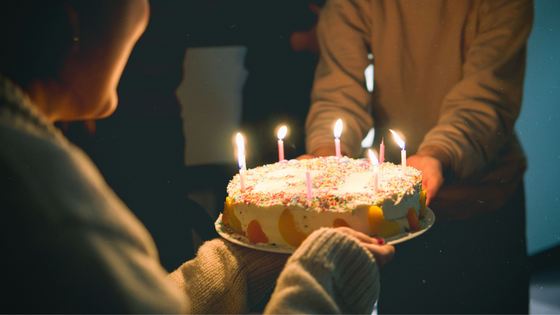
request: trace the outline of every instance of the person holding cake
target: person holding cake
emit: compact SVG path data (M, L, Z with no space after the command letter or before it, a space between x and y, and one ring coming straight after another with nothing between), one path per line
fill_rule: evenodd
M532 26L533 5L531 0L514 1L510 0L488 1L483 0L453 1L438 0L418 1L330 0L321 11L317 30L321 53L313 85L311 106L306 125L308 157L335 155L332 132L335 121L342 118L345 128L340 141L343 154L356 158L361 152L360 143L371 127L375 127L376 146L384 139L386 160L400 163L400 149L394 145L389 129L398 130L405 138L408 164L423 172L423 187L427 192L428 206L434 211L437 221L432 229L422 236L398 245L398 257L383 272L383 289L379 303L379 313L528 313L528 280L525 229L525 202L522 178L527 163L513 128L521 107L527 39ZM367 90L364 72L371 62L374 66L375 83L373 93Z
M131 0L116 1L24 0L0 2L0 121L0 231L4 293L2 310L7 313L231 313L246 312L270 290L278 279L275 291L266 309L270 313L370 313L379 293L379 269L393 258L394 248L366 235L344 227L323 229L311 234L291 257L242 247L222 239L215 239L204 244L195 258L168 275L161 265L153 240L146 229L108 186L98 170L84 152L68 141L55 126L53 122L102 118L112 114L117 104L116 86L132 49L148 23L149 5L147 1Z

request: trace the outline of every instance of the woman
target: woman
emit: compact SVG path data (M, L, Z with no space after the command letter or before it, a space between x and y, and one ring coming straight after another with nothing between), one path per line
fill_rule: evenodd
M184 264L168 276L160 264L156 248L148 232L107 185L97 169L82 151L67 141L54 126L53 122L103 118L114 112L117 102L116 87L132 47L147 25L150 7L146 1L132 0L87 2L54 0L6 2L0 4L1 41L0 76L0 234L3 257L2 261L3 311L11 313L102 313L148 312L167 313L190 312L197 313L244 312L257 302L277 283L266 312L370 312L379 292L378 268L393 258L394 247L379 246L377 240L348 229L324 229L311 235L286 263L287 255L262 252L238 246L220 239L213 240L203 245L195 259Z

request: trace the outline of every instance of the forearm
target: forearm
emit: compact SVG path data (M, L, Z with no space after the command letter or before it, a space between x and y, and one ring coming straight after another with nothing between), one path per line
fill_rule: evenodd
M187 262L167 277L191 300L191 313L243 313L248 311L250 307L258 302L273 287L278 275L282 269L288 256L284 254L277 254L254 250L230 243L220 238L207 242L200 248L195 259Z
M360 245L356 240L333 229L322 229L311 234L302 244L289 260L279 278L274 292L266 308L264 313L296 313L300 314L335 313L371 313L379 293L379 277L378 268L372 255Z
M367 57L369 41L368 35L369 17L360 9L367 4L363 1L343 1L328 1L321 12L317 26L318 40L321 52L315 75L311 97L311 106L306 123L306 138L307 152L312 153L320 147L334 145L333 128L336 121L341 118L343 122L343 130L341 138L341 150L352 157L357 156L361 149L361 141L373 124L372 118L368 113L368 107L371 101L371 94L367 90L364 76L364 72L370 62Z
M478 14L480 19L478 32L468 50L463 67L463 78L450 91L443 100L440 117L437 125L428 132L418 151L424 151L429 146L436 146L442 149L449 158L450 169L460 178L464 178L487 165L498 153L511 138L515 121L520 113L525 64L526 42L532 25L532 1L492 1L483 3L479 9Z

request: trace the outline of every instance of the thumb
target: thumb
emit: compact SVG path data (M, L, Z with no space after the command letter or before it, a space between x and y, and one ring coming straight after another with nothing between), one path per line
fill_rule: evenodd
M431 200L434 199L443 183L443 178L441 177L434 176L427 178L423 183L423 187L426 191L426 205L430 205Z

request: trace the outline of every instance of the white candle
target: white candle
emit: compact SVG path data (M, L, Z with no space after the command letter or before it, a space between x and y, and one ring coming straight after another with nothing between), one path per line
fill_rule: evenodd
M370 161L370 164L374 167L373 171L374 173L373 177L374 183L374 192L377 193L378 193L378 160L375 155L371 149L368 149L368 153Z
M335 143L336 157L339 158L341 157L340 140L340 138L342 130L342 120L340 119L338 119L335 125L334 130Z
M243 136L239 133L237 133L236 139L238 150L238 163L240 170L239 172L240 176L240 188L242 192L245 190L245 179L246 167L245 154L244 141Z
M405 143L399 136L396 132L390 129L391 133L392 133L395 140L401 149L401 158L402 170L403 174L406 174L406 156Z
M407 159L406 155L406 151L407 150L403 149L401 151L401 158L402 170L403 174L406 174L406 159Z
M277 135L278 137L278 146L279 158L279 162L282 162L284 159L284 147L283 140L286 135L287 131L287 127L286 126L282 126L279 130Z

